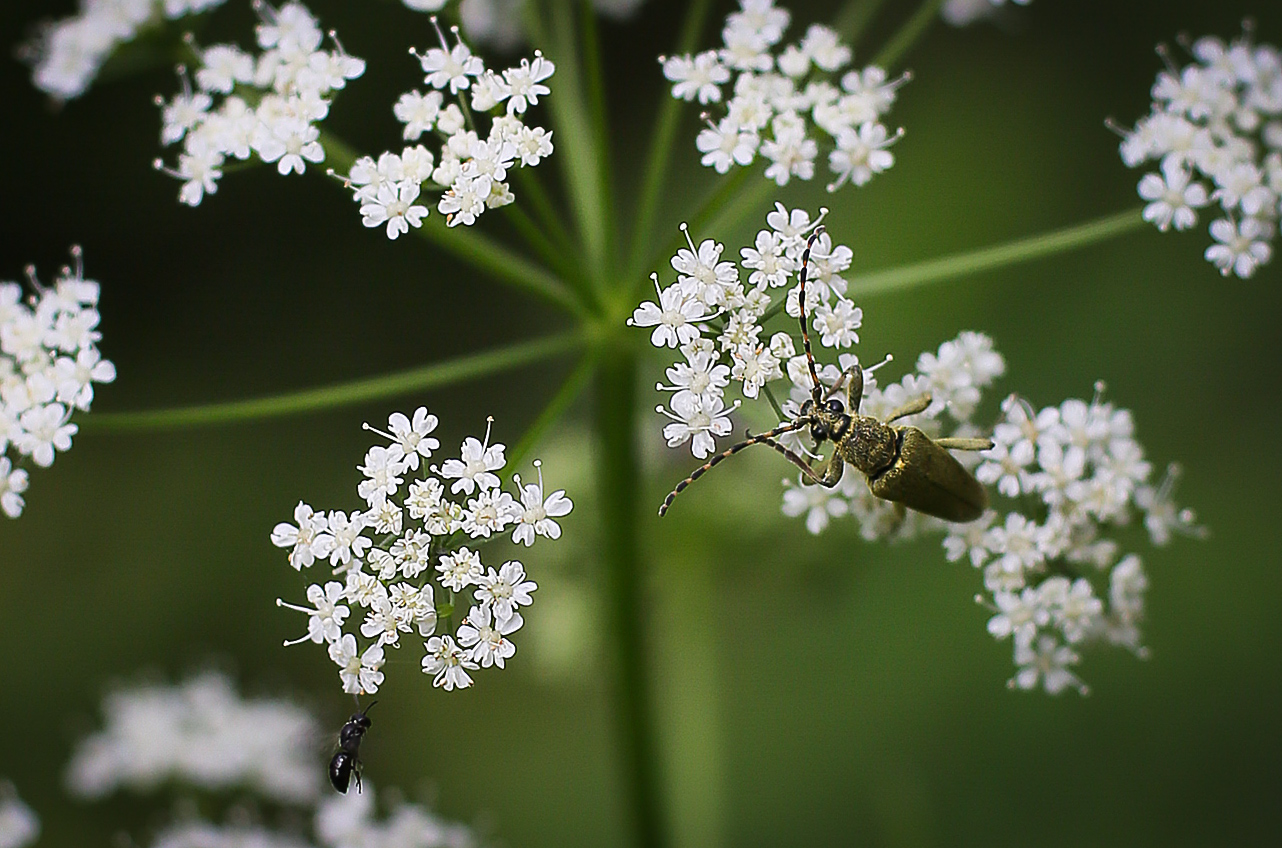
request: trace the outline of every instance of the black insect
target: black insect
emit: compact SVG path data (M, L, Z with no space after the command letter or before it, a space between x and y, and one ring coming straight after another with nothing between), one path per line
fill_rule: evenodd
M845 370L834 386L825 388L818 378L810 343L804 306L810 250L823 228L815 228L803 253L799 281L800 326L812 385L811 394L793 420L774 429L745 439L710 459L673 489L658 510L663 516L679 493L717 464L753 444L767 444L799 468L809 482L831 488L839 484L846 464L852 465L866 476L872 495L925 514L956 522L968 522L979 518L988 504L984 488L947 450L977 451L992 448L992 441L982 438L931 438L914 426L894 425L890 422L924 411L932 402L928 393L891 412L885 421L858 413L864 385L863 370L858 364ZM776 440L779 435L807 429L818 448L824 441L832 441L836 450L826 462L817 469L799 455ZM845 401L834 397L845 387Z
M335 789L341 793L346 793L352 776L355 775L357 790L361 791L361 763L358 755L360 745L364 735L372 724L366 713L378 702L371 702L365 709L352 715L340 730L338 744L339 750L334 755L329 764L329 778Z

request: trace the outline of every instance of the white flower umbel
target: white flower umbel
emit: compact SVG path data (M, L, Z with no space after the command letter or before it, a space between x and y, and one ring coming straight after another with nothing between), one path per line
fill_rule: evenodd
M122 787L141 794L162 792L179 782L186 809L156 833L149 845L153 848L372 848L379 846L410 846L414 848L472 848L480 842L467 826L444 820L422 805L394 800L384 817L377 814L373 787L367 775L359 788L342 795L322 786L334 736L320 733L318 721L307 711L287 699L241 699L226 676L210 672L173 687L154 684L118 689L104 700L107 728L80 741L65 776L72 793L83 799L99 799ZM39 822L8 785L0 780L0 848L26 848L39 834ZM264 806L289 805L284 827L272 829L251 812ZM506 655L502 633L483 637L496 647L486 651L495 665ZM223 824L196 816L197 809L206 814L212 809L226 810ZM225 807L228 790L235 790L233 806Z
M402 95L392 111L404 125L403 140L415 143L427 133L441 141L438 153L421 144L357 160L344 179L353 192L367 227L385 226L389 239L421 225L430 210L415 203L422 192L441 193L436 207L450 226L471 225L486 211L515 201L507 180L509 169L536 165L553 152L550 130L525 125L528 110L551 92L545 83L555 72L554 64L536 50L533 60L522 59L519 65L494 73L462 41L457 26L451 30L455 42L451 45L432 17L440 45L421 54L411 50L425 73L426 94L416 90Z
M278 601L278 605L306 614L306 633L284 644L309 642L326 645L345 693L374 694L383 683L389 654L408 642L425 646L420 667L446 690L471 686L470 672L482 667L504 667L517 648L510 638L524 621L518 609L530 605L538 584L527 579L524 565L514 560L487 570L476 547L511 531L513 541L530 547L537 537L559 539L562 529L555 519L566 516L574 505L561 489L545 495L541 462L535 461L539 482L524 484L514 475L515 493L504 492L499 474L506 465L505 445L491 442L489 425L483 440L465 438L458 456L436 465L430 463L441 443L433 435L439 420L421 407L411 415L391 413L386 432L365 424L389 444L372 445L359 469L363 477L356 490L368 508L357 511L320 513L301 501L294 511L294 523L279 523L270 535L274 545L290 550L289 563L298 571L326 560L334 580L319 579L306 588L307 606ZM467 610L454 635L437 635L438 627L456 617Z
M779 47L792 15L769 0L740 0L740 9L727 16L722 34L723 47L692 55L659 57L664 76L673 84L673 97L706 105L724 103L724 116L703 115L707 127L695 139L703 164L725 174L733 166L748 166L760 157L769 161L764 175L783 187L793 178L812 180L822 141L834 180L827 185L830 192L848 182L859 186L893 165L894 157L888 148L904 134L902 128L891 132L880 121L894 103L897 89L910 78L908 73L891 80L879 66L849 69L852 53L832 29L812 24L798 42Z
M167 20L174 20L221 6L226 0L132 0L128 3L117 0L81 0L78 14L44 24L36 40L21 51L33 63L33 84L60 102L77 97L89 88L103 64L117 49L131 41L141 32L159 27Z
M951 25L961 27L993 16L1006 7L1006 0L945 0L940 11L942 18ZM1010 0L1014 5L1027 5L1031 0Z
M1204 255L1225 276L1249 277L1272 258L1282 204L1282 52L1272 45L1253 43L1249 30L1230 43L1210 36L1183 43L1191 61L1181 68L1164 45L1158 51L1166 66L1153 84L1151 112L1128 131L1109 120L1108 124L1122 136L1121 157L1128 167L1159 166L1142 177L1137 190L1147 203L1143 217L1163 231L1188 229L1197 223L1199 208L1215 209L1209 230L1214 241Z
M196 56L194 91L186 66L178 69L183 91L168 101L156 98L163 111L162 143L184 143L175 168L168 167L158 158L154 167L182 181L179 199L190 206L199 205L207 194L216 193L226 160L244 161L256 156L261 162L274 164L281 175L300 174L325 160L318 123L328 115L333 94L364 73L365 61L346 53L332 31L330 49L322 49L325 38L315 17L299 2L289 2L277 8L263 1L253 4L261 20L256 29L257 53L245 52L235 45L223 44L203 48L188 39ZM377 221L368 225L387 224L389 236L394 237L420 214L412 204L413 197L393 191L385 203L380 200L381 216L362 208L364 215Z
M1113 532L1140 517L1154 545L1163 545L1175 534L1203 536L1191 511L1178 509L1171 500L1177 468L1156 486L1149 483L1151 467L1136 439L1131 413L1102 400L1102 385L1092 400L1071 400L1038 411L1013 395L1002 404L1002 417L991 430L973 421L984 391L1005 372L1005 361L987 335L968 331L917 357L915 370L894 383L877 381L886 362L864 368L860 413L881 420L929 395L920 412L895 418L895 426L914 426L932 438L971 439L992 432L992 450L957 454L982 484L995 487L1004 500L969 524L950 524L873 495L864 475L851 467L832 488L816 485L802 473L784 481L782 511L817 534L849 516L867 541L901 540L932 532L941 535L947 561L969 560L982 574L986 594L979 599L993 611L988 630L998 639L1014 638L1017 688L1085 689L1071 670L1084 644L1122 644L1143 656L1139 629L1147 580L1136 555L1122 556ZM798 324L802 251L817 222L809 213L777 205L739 264L721 262L722 246L709 240L696 249L693 239L672 261L678 279L658 292L662 304L696 304L688 321L664 323L660 316L677 308L641 304L630 322L634 327L678 326L685 336L653 331L650 342L660 349L676 347L682 359L665 371L672 385L656 384L656 390L673 393L663 434L671 448L690 442L696 458L715 457L693 476L752 444L768 443L760 436L718 451L713 437L731 433L730 412L770 403L756 420L789 426L812 397L813 381ZM852 352L864 314L846 295L851 251L823 234L814 236L805 289L807 322L819 383L831 388L860 361ZM768 440L793 460L819 463L805 431L794 427ZM680 483L661 509L662 513L694 477ZM739 394L727 409L726 391ZM780 323L777 333L766 329L772 319Z
M527 0L460 0L457 9L464 33L474 42L488 44L503 52L511 52L526 40L525 22ZM592 5L597 13L616 19L628 18L644 0L593 0ZM415 11L433 13L438 12L447 6L449 0L403 0L405 7Z
M41 828L39 818L18 796L12 784L0 779L0 848L24 848L37 840Z
M314 801L320 793L323 772L317 767L311 752L321 736L317 723L304 709L280 699L242 699L226 676L209 671L176 686L150 684L118 689L104 698L105 728L79 742L66 772L67 787L78 798L101 798L121 788L148 792L171 780L208 791L242 788L277 802L304 804Z
M69 450L79 426L71 421L74 414L88 412L94 397L94 384L112 382L117 374L112 363L102 358L96 346L101 337L98 311L99 283L84 278L81 249L72 248L72 265L65 267L48 287L39 281L33 267L28 267L26 286L12 282L0 282L0 511L14 519L25 509L24 494L29 484L29 472L23 465L50 467L57 453Z
M658 348L673 348L680 357L665 373L673 385L657 384L656 389L673 393L668 405L655 410L669 419L662 432L670 448L689 443L692 454L701 460L716 451L716 439L732 434L731 415L743 402L774 399L772 385L787 395L804 376L794 368L801 342L796 323L796 279L807 237L827 211L813 218L808 211L776 205L751 245L738 250L740 261L723 260L724 245L707 238L697 245L683 224L687 244L670 259L676 279L664 288L653 274L657 302L643 302L628 321L630 327L651 328L650 342ZM806 295L817 345L841 351L855 344L864 313L845 296L846 282L840 274L849 268L853 252L845 245L835 245L826 232L818 238L812 251ZM767 338L764 324L785 310L793 319L779 318L783 330ZM731 388L741 397L727 400L726 391Z

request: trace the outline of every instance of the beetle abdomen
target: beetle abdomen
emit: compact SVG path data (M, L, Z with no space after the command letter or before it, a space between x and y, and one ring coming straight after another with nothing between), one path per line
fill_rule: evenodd
M987 495L983 486L948 452L915 427L897 428L898 455L886 470L869 479L870 490L879 498L900 503L913 510L949 521L963 523L980 518L988 503Z

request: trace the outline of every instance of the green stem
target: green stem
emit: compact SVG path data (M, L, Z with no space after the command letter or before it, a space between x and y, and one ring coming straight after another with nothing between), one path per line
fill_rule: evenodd
M581 0L580 9L585 76L587 84L588 111L591 122L595 147L598 152L598 170L597 183L602 196L604 243L607 268L616 252L617 234L617 223L613 199L610 135L606 96L595 10L591 0Z
M583 357L539 415L507 455L507 468L512 471L519 471L518 464L538 443L548 429L560 419L567 409L583 391L596 368L596 358L591 352Z
M714 212L734 198L751 175L759 175L759 169L739 166L734 168L732 172L721 177L712 191L696 204L693 211L682 218L688 225L691 238L698 244L701 234L708 232L716 233L721 231L704 229ZM645 264L635 268L629 268L626 278L635 292L647 284L646 272L666 263L664 257L669 256L684 243L684 236L674 227L674 232L662 237L660 244L645 257Z
M598 433L597 489L602 525L598 555L605 569L606 608L612 633L610 666L613 678L611 697L627 803L636 845L646 848L660 848L670 843L670 837L662 799L659 766L659 745L647 672L649 655L645 644L646 596L638 524L638 496L642 488L637 455L636 413L637 355L624 340L615 339L612 346L602 351L596 385L595 425Z
M531 40L535 43L547 45L546 50L557 65L557 91L547 101L554 123L559 162L566 163L562 169L566 179L566 187L582 241L590 276L599 290L605 285L605 215L603 189L600 184L601 166L582 87L583 79L575 37L574 13L569 0L552 0L551 39L541 17L539 3L527 2L525 19Z
M938 19L944 0L924 0L920 7L873 60L872 64L888 70L895 65L934 21Z
M557 245L568 254L572 254L575 246L562 221L563 215L556 209L541 180L533 167L520 167L515 169L515 180L519 183L522 199L528 199L535 215L539 218L544 230Z
M545 262L565 279L572 279L581 271L572 264L572 255L557 247L550 238L529 216L516 202L502 207L504 214L527 243Z
M433 389L496 373L554 357L582 346L583 338L578 333L566 333L473 354L393 374L274 396L206 405L121 413L96 413L87 417L82 427L91 431L116 432L170 430L184 427L223 424L305 413Z
M849 294L861 296L904 291L931 283L1028 261L1099 242L1139 229L1145 225L1138 208L1104 217L1090 222L995 246L854 277L849 280Z
M545 269L497 242L467 227L449 227L440 214L433 214L425 218L421 227L411 230L415 234L432 242L477 267L490 272L503 282L536 295L577 316L585 316L586 310L577 297L567 289L563 282ZM358 157L355 151L340 139L326 131L322 131L321 140L326 152L326 162L339 174L347 174Z
M655 236L652 232L662 190L668 175L669 163L684 102L672 97L668 82L658 73L662 84L660 97L662 98L649 147L633 230L633 240L629 247L629 261L627 265L631 276L644 272L643 261ZM683 55L693 51L711 4L709 0L695 0L689 4L676 45L675 55Z
M832 26L847 43L857 46L857 42L876 14L884 4L886 0L850 0L843 7L834 20Z

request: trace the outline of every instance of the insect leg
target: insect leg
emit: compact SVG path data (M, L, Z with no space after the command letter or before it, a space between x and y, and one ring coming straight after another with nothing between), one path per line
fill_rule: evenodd
M885 423L889 423L898 419L923 412L929 407L932 401L932 394L926 393L912 401L904 404L891 412L889 416L885 419Z
M752 445L766 442L775 436L800 429L809 424L809 420L802 419L776 428L756 436L752 436L734 445L715 456L684 479L668 494L659 509L659 515L663 516L676 498L684 489L716 465L738 452Z
M863 368L858 365L853 365L845 370L836 382L823 396L824 401L828 400L845 386L846 390L847 411L853 414L858 411L863 389Z
M989 439L981 438L948 437L934 440L936 444L943 448L955 450L977 451L988 450L994 446L994 442Z

